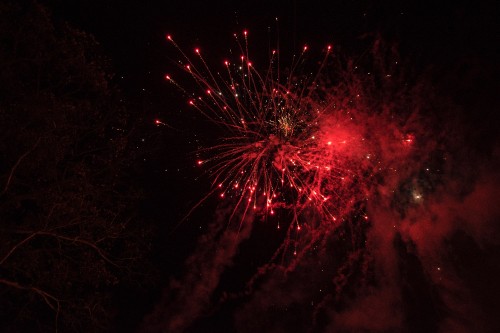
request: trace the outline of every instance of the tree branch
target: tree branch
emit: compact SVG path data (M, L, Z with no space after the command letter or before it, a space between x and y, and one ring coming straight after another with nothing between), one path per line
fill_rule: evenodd
M77 243L85 245L91 248L104 260L108 263L114 266L119 267L113 260L108 257L106 253L93 242L88 240L82 239L78 237L70 237L51 232L45 231L37 231L30 233L32 234L20 243L22 243L29 240L29 239L39 235L42 236L47 236L73 243ZM19 242L17 246L21 245ZM12 249L9 253L14 251ZM17 232L20 233L22 232Z
M17 289L31 291L37 294L42 297L45 302L50 308L56 312L56 319L58 315L60 310L60 300L54 296L43 290L35 287L28 286L24 286L16 282L0 278L0 283Z
M30 153L34 151L40 142L41 138L40 136L38 139L31 149L30 149L20 156L17 161L11 169L10 173L7 179L7 181L2 192L1 191L0 196L5 194L8 190L10 184L12 180L14 174L16 170L24 158L26 158Z
M15 250L22 245L27 242L38 234L39 233L35 232L24 239L18 243L4 256L0 262L0 265L2 265Z
M114 262L105 254L103 250L93 243L87 240L81 239L77 238L79 237L73 238L55 234L47 233L42 233L40 234L45 234L64 240L82 244L89 246L97 252L101 258L110 264L114 266L119 267L119 265Z
M73 243L77 243L88 246L94 250L103 260L112 265L116 267L121 267L111 259L108 256L102 249L93 242L88 240L82 239L78 237L70 237L58 234L53 232L43 231L34 231L30 232L26 231L19 231L15 233L22 234L30 234L18 243L4 256L0 262L0 265L4 263L18 248L32 239L37 236L47 236L62 240Z

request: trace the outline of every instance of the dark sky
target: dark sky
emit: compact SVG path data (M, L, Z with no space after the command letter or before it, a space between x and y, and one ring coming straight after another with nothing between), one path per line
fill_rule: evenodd
M280 41L285 49L299 48L305 43L320 47L328 43L335 43L351 49L360 48L356 41L364 36L379 33L389 40L396 42L401 49L417 57L421 63L442 65L472 56L487 60L494 61L496 18L493 1L483 1L479 4L472 1L447 2L415 1L282 1L218 2L196 1L102 1L80 0L71 1L49 0L50 6L56 15L64 18L84 30L94 34L105 50L113 60L117 73L130 75L134 80L125 80L127 85L140 87L148 77L165 68L170 51L164 41L164 33L172 33L188 47L195 44L200 44L214 54L225 53L232 39L232 33L249 28L256 45L268 44L267 27L276 28L274 17L279 17Z
M182 217L205 193L209 183L193 167L193 151L199 143L192 133L204 134L195 123L188 129L189 119L171 115L184 108L184 102L164 80L162 75L173 70L172 60L179 56L164 38L166 33L172 34L178 43L188 50L195 46L202 47L209 61L215 63L227 54L233 40L232 33L250 30L250 44L254 53L266 60L268 44L274 42L278 36L275 18L279 18L279 37L281 48L291 54L306 44L318 49L331 42L347 54L363 54L367 47L366 40L380 35L383 40L396 46L402 59L407 59L413 73L431 73L441 90L444 85L444 77L449 79L449 99L462 104L461 113L479 133L470 147L486 146L497 139L498 119L496 105L498 82L498 16L494 1L441 2L437 1L238 1L140 1L44 0L56 17L94 35L111 62L115 76L114 81L143 120L152 124L145 130L144 137L150 148L145 166L146 206L148 218L162 224L157 241L157 261L166 283L157 289L166 289L169 295L174 275L181 284L194 288L207 280L198 280L182 265L187 256L204 274L218 270L202 266L200 258L231 261L234 253L224 259L199 250L201 242L198 238L207 228L204 222L208 213L216 220L212 202L198 211L172 235L172 229ZM290 320L290 313L300 315L301 309L291 309L286 316L280 306L294 306L305 297L299 292L289 294L276 292L279 279L273 274L253 295L243 295L240 300L203 312L187 301L181 287L171 297L179 303L179 308L168 307L169 298L154 297L138 312L151 312L155 302L158 317L179 314L179 320L193 320L190 332L249 331L241 326L252 321L251 315L264 316L262 321L250 327L264 331L301 331L302 324ZM424 273L433 251L440 251L444 249L423 241L416 244L429 251L415 255L402 235L392 241L398 255L399 269L403 280L416 289L406 288L403 292L407 308L406 329L411 332L453 332L454 321L443 323L447 313L442 303L458 305L457 299L436 301L436 295ZM350 306L338 303L339 309L323 312L325 323L317 324L326 332L334 330L326 318L335 318L347 333L365 328L369 331L394 331L390 318L393 308L387 305L393 300L394 289L381 287L371 297L388 302L383 304L374 299L352 300L361 313L372 306L384 308L374 315L388 325L372 326L356 310L341 312ZM224 289L233 291L243 287L256 268L263 264L277 240L256 226L261 241L269 241L268 247L243 243L232 272L221 274L219 289L213 287L212 294L221 295ZM477 267L470 255L456 250L462 273L452 276L440 297L445 298L460 288L450 286L461 278L465 285L476 285L466 290L476 293L479 308L489 306L499 310L498 303L488 300L488 287L476 287L491 280L471 274L472 269L484 275L492 266L496 275L500 272L497 265ZM468 230L465 236L457 235L448 243L448 247L464 248L480 256L486 255L489 263L498 259L498 241L474 243L470 237L498 228ZM476 202L498 191L486 186L464 199L474 212ZM434 203L445 221L452 220L450 210L459 209L452 199ZM274 311L265 292L284 300L277 305L276 315L262 313L261 307ZM303 281L313 279L306 272L299 272L286 283L295 288ZM455 224L451 222L428 232L430 240L440 240L445 229ZM175 127L173 131L152 125L156 117ZM286 317L289 325L278 326L268 322L279 321L280 316ZM153 327L157 318L146 319L145 329ZM456 316L466 311L457 307L448 311ZM223 318L235 316L237 323L232 326ZM485 174L494 173L484 162ZM427 223L414 232L425 232ZM489 318L490 312L483 317L474 313L475 318ZM415 314L421 313L425 324L417 325L422 318ZM218 245L224 248L223 239L217 239ZM358 327L349 320L364 322ZM469 81L452 80L469 76ZM375 248L381 256L385 255L381 248ZM136 312L133 320L142 321ZM313 269L306 263L302 270ZM492 184L500 184L496 175ZM497 287L491 289L499 295Z

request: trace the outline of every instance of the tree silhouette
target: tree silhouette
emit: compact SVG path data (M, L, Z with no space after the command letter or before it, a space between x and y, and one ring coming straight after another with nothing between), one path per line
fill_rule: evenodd
M0 332L39 331L87 332L104 331L113 317L112 296L113 288L134 279L134 272L141 263L140 256L147 248L147 230L139 223L136 212L140 190L130 180L136 158L128 147L133 140L133 133L128 123L127 110L120 100L119 92L111 86L106 61L100 55L98 45L92 36L62 23L55 23L46 9L35 2L24 4L4 2L0 6L0 305Z

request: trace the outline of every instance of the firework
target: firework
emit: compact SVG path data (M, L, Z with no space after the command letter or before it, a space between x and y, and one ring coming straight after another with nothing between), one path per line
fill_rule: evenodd
M167 74L166 79L186 96L187 105L209 121L218 140L201 148L194 163L212 180L212 186L206 197L219 197L221 202L212 221L208 220L194 252L186 261L187 272L181 281L173 280L160 315L165 319L167 331L183 331L195 322L204 329L204 318L219 319L230 309L236 332L280 330L287 331L398 331L414 327L405 309L414 307L416 295L422 293L423 307L436 298L436 304L451 304L449 293L456 293L461 278L452 279L454 266L450 262L450 244L463 247L462 240L455 241L456 231L468 233L484 223L486 196L496 195L479 182L475 191L468 180L463 188L459 178L471 171L469 160L462 174L456 158L469 155L461 127L451 132L455 109L427 79L426 75L415 73L410 60L399 61L395 46L388 47L379 39L373 40L361 56L345 57L327 46L320 57L311 56L312 51L305 46L284 70L277 51L269 51L269 62L263 66L251 56L246 32L236 37L237 52L215 64L197 47L193 53L183 51L171 37L166 37L180 54L181 79ZM496 176L483 182L489 186L497 180ZM416 321L426 309L418 307ZM459 301L460 317L466 312ZM239 277L241 285L231 283ZM277 315L281 318L278 327L275 319ZM191 83L181 83L186 76Z
M263 70L253 62L249 52L248 33L244 32L241 36L235 36L240 53L235 58L221 61L219 67L210 65L198 47L190 56L178 46L171 36L166 36L183 58L177 64L193 81L192 89L187 89L170 75L164 77L186 96L188 105L217 126L220 139L215 143L199 150L197 164L213 180L211 189L200 203L210 196L218 196L227 203L218 210L217 218L202 239L192 262L206 269L203 275L195 267L193 275L194 285L201 285L200 276L219 276L233 261L244 238L258 246L250 236L252 227L267 233L267 226L256 226L253 221L268 220L285 230L276 233L280 237L249 279L243 292L226 293L220 296L221 303L248 294L256 299L241 312L254 311L264 316L281 303L285 310L302 301L311 304L312 325L316 326L324 310L343 303L352 294L349 286L356 285L370 294L370 283L385 282L372 280L375 266L391 272L390 259L376 253L391 253L405 214L426 206L432 185L432 175L442 157L436 150L436 131L423 125L422 96L431 97L418 85L411 85L399 65L399 59L377 40L369 48L364 63L359 59L342 59L328 46L323 50L324 54L312 66L307 54L312 51L305 45L285 72L280 68L279 51L269 51L269 63ZM217 279L210 291L196 292L194 301L186 296L180 316L195 303L202 303L210 293L216 294ZM229 223L224 233L220 221L240 220L239 225ZM300 283L296 293L289 290L290 280ZM269 292L275 296L266 303ZM231 207L229 215L223 207Z
M243 216L251 209L267 217L274 214L279 208L293 211L293 228L301 229L301 216L312 209L321 215L321 221L337 222L360 199L356 196L362 192L354 189L354 184L367 180L360 179L361 165L367 175L371 166L367 161L373 156L350 106L331 94L321 77L322 71L332 56L332 46L326 46L322 60L316 70L303 75L299 68L309 48L305 45L287 75L283 75L279 67L279 55L277 51L271 51L268 69L262 72L256 69L249 55L248 34L245 30L242 44L239 36L235 36L241 55L237 60L223 60L224 74L211 70L198 47L194 49L194 59L188 56L176 43L170 35L165 38L177 48L183 59L178 63L193 79L199 89L193 93L189 92L168 74L164 77L187 96L189 105L223 130L225 135L218 144L200 150L200 154L206 157L197 161L210 175L212 182L212 190L209 195L217 193L220 199L231 198L236 201L231 219L237 211L243 210Z

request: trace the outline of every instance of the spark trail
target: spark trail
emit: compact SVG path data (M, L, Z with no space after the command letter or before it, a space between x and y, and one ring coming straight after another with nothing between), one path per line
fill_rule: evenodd
M225 133L218 144L198 151L205 157L196 162L209 174L212 181L212 189L207 196L218 195L221 199L230 198L236 202L230 220L238 213L242 221L249 210L254 210L266 219L278 210L292 211L292 222L290 226L296 234L301 230L304 216L311 214L311 210L320 217L319 223L336 224L354 211L367 218L358 202L366 199L366 188L372 181L374 167L380 162L371 143L365 137L367 130L365 115L357 109L360 95L351 96L339 95L353 93L332 88L325 80L323 71L332 59L332 46L325 47L323 58L315 70L304 74L303 65L308 48L304 46L300 54L291 65L288 75L283 75L279 67L279 53L272 50L268 68L262 72L257 69L250 58L248 40L248 34L245 30L242 36L234 35L241 54L237 60L223 60L224 73L213 72L198 47L194 49L194 58L187 55L178 45L170 35L166 36L182 56L179 66L191 76L197 87L195 92L188 91L170 75L165 76L166 80L177 87L188 99L188 104Z

